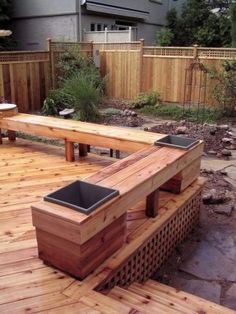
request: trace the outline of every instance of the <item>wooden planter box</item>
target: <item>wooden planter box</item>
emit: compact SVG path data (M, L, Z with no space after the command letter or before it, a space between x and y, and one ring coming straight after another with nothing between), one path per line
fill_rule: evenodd
M124 214L87 241L82 244L80 240L80 224L76 218L76 214L81 215L80 213L77 213L70 209L74 218L74 222L70 221L58 216L51 214L54 206L56 210L60 206L49 203L48 208L51 208L48 212L44 209L48 207L46 206L32 207L32 214L33 224L36 228L36 233L38 245L38 252L39 256L45 263L56 267L72 275L81 279L85 278L90 273L98 267L105 259L109 257L122 246L125 241L126 235L126 214Z

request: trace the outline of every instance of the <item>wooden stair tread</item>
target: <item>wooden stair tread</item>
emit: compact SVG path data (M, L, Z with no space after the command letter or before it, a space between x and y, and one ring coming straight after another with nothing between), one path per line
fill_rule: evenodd
M192 313L198 314L198 313L227 314L232 314L236 312L232 310L219 305L183 291L177 290L174 288L160 283L152 280L149 280L144 283L135 283L131 284L128 288L124 288L116 287L111 290L108 295L113 298L117 300L118 299L123 301L130 306L137 306L138 309L143 308L149 308L149 311L155 313L162 313L161 310L166 311L166 313L181 313L185 314Z

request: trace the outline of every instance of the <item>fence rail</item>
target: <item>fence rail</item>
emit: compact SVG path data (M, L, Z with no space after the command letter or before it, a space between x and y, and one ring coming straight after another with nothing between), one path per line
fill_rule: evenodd
M84 43L64 42L54 42L48 40L48 51L30 51L8 52L0 52L0 99L17 103L20 112L26 112L40 110L44 99L48 95L48 91L56 86L56 67L60 54L68 50L80 51L88 55L100 59L100 65L101 73L107 76L107 81L106 92L109 97L127 99L133 99L141 92L146 92L154 90L158 91L164 101L183 103L184 91L184 78L186 69L194 59L199 59L203 64L209 68L220 68L224 60L231 60L236 59L236 49L228 48L181 47L145 47L143 41L127 43L104 43L88 42ZM211 93L214 83L208 79L207 94L207 103L212 105Z

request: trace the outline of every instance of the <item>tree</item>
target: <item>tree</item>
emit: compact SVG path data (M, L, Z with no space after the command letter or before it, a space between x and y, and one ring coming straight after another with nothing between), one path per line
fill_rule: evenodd
M11 26L11 19L13 11L13 5L12 0L1 0L0 3L0 29L9 29ZM13 48L14 44L11 38L5 37L0 37L0 50L11 49Z
M197 44L203 46L211 46L218 47L222 46L229 45L231 40L230 35L230 22L225 12L218 14L212 13L212 8L216 5L220 5L222 7L227 5L225 1L218 2L202 0L189 0L184 4L182 12L179 17L174 9L170 10L167 15L167 27L171 30L173 37L171 44L175 46L192 46L193 44Z
M236 3L232 4L231 5L230 12L231 28L231 46L234 48L236 48Z
M158 33L157 31L156 38L156 44L162 46L170 46L171 44L171 42L174 36L172 32L169 28L162 28Z

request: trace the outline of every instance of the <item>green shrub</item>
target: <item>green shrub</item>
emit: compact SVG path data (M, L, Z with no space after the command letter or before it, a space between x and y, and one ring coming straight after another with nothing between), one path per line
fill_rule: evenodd
M48 96L44 101L42 112L43 115L58 115L60 111L66 108L70 108L73 107L73 99L69 94L65 93L63 89L55 89L57 90L53 90L49 91L49 95Z
M88 73L90 73L95 79L96 77L97 84L99 84L100 78L100 76L99 69L97 69L92 57L87 56L85 55L81 52L79 47L74 47L73 49L71 48L67 50L62 54L61 54L57 63L56 67L58 70L59 74L57 78L60 86L63 85L64 81L71 78L81 71Z
M105 79L102 79L99 71L94 64L93 59L82 54L79 48L74 48L67 51L60 56L57 66L58 72L59 73L58 80L59 88L50 92L43 105L42 113L46 115L57 115L59 111L67 108L71 108L75 109L75 118L85 121L96 121L98 117L98 105L102 96L105 85Z
M216 84L215 85L212 92L212 95L215 100L219 110L221 111L223 115L227 116L231 116L234 112L236 105L236 60L230 61L226 60L223 64L221 70L212 69L214 70L208 70L210 74L210 78L214 80Z
M75 75L74 77L69 79L64 82L63 91L67 94L72 98L73 106L76 112L75 117L80 120L85 121L89 121L93 122L97 120L99 116L98 106L101 99L101 90L99 86L96 86L96 82L92 79L91 75L82 72Z
M161 103L160 95L156 92L152 91L154 92L146 93L141 93L134 102L133 107L137 109L144 108L142 107L149 106L154 106Z

